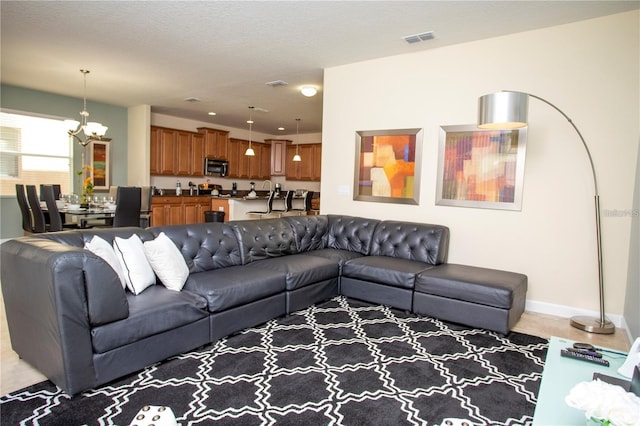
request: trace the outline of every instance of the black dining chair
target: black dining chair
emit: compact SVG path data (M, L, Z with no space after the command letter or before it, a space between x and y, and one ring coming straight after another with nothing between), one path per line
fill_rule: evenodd
M275 191L271 191L268 198L267 203L267 210L265 211L249 211L245 214L259 216L260 219L265 216L272 214L272 210L273 200L275 195Z
M307 213L312 210L311 201L313 197L314 191L307 191L304 198L304 204L303 208L299 208L291 209L292 211L296 211L300 215L302 215L302 213Z
M52 232L61 231L65 229L73 229L78 228L78 224L64 223L63 216L60 212L57 205L55 195L56 197L56 190L53 185L40 185L41 192L41 196L44 200L46 204L49 218L49 225L47 231Z
M21 213L22 217L22 227L25 232L30 233L34 233L33 222L31 212L27 198L25 192L25 188L23 184L16 184L16 193L17 199Z
M46 232L47 228L44 213L40 206L40 200L35 185L26 185L27 197L30 207L32 215L33 221L33 233L42 233Z
M131 226L140 227L141 198L141 187L125 187L119 186L117 192L117 203L115 213L113 220L113 227L122 227Z

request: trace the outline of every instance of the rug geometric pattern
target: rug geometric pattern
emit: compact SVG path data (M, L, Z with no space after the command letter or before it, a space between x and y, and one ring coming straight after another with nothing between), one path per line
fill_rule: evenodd
M524 425L531 424L548 343L544 339L513 332L507 335L457 325L343 297L335 298L221 340L210 346L178 356L71 399L49 381L0 397L0 424L76 425L128 424L143 405L165 405L171 407L180 425L440 425L446 418L468 419L470 424Z

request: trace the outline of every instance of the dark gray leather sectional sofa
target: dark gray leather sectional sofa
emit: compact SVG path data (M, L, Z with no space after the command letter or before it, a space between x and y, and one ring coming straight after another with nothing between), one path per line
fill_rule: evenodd
M328 215L177 226L78 230L18 238L1 245L1 281L12 346L18 354L71 396L138 370L153 363L215 341L230 334L306 307L339 294L429 315L430 304L437 303L436 314L442 319L507 333L523 312L527 284L526 275L446 264L450 230L443 226L332 215ZM137 296L124 290L115 272L100 258L82 247L96 235L110 242L117 236L126 238L136 233L143 241L153 240L161 231L165 233L181 251L190 273L182 292L172 291L159 284L148 288ZM416 293L416 283L420 283L420 295Z

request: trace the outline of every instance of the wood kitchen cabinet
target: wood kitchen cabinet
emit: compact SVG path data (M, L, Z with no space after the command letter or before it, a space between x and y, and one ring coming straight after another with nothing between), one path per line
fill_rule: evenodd
M229 138L229 171L228 176L231 178L264 180L271 178L271 149L270 144L251 141L251 146L256 154L252 157L244 155L249 146L249 141L241 139Z
M204 135L204 158L211 158L229 160L229 132L227 131L210 128L202 127L197 129L199 133Z
M211 211L220 211L225 212L224 222L228 222L230 220L229 205L229 201L228 199L220 198L211 198Z
M284 176L286 168L287 146L293 141L282 139L268 139L264 141L270 144L270 148L271 166L270 174L273 176Z
M152 200L151 225L156 226L204 223L204 212L210 210L211 206L211 198L207 196L198 196L190 197L186 196L180 197L174 196L162 197L154 196Z
M164 175L174 175L176 159L176 143L177 135L176 130L172 129L156 127L151 127L150 152L150 168L151 174Z
M301 162L294 162L293 158L296 153L296 145L288 145L286 151L286 166L285 175L287 180L314 181L320 181L321 177L321 154L322 156L321 144L301 144L297 147L301 158Z
M181 197L160 197L154 196L152 199L151 226L159 226L180 224L184 224L184 215Z
M184 223L188 224L205 223L204 212L210 210L211 202L211 198L207 196L197 197L182 197L182 203L184 211Z
M157 175L186 176L204 176L203 166L204 152L204 135L197 133L174 129L153 126L151 127L150 148L150 175Z

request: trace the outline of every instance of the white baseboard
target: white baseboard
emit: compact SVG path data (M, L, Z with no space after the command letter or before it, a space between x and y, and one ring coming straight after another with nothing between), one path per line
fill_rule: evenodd
M598 318L600 314L596 311L587 310L564 305L561 305L531 300L527 300L525 307L526 311L556 316L564 318L569 318L575 316L590 316ZM627 324L623 316L616 314L606 314L606 318L613 323L616 327L627 330L627 334L629 334Z

